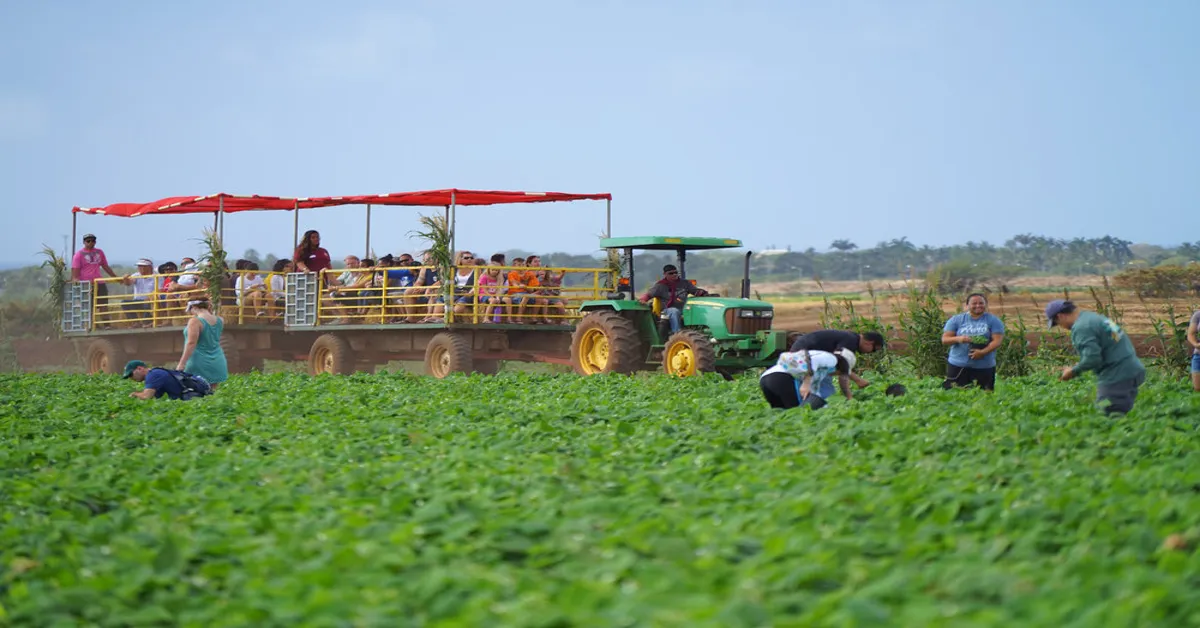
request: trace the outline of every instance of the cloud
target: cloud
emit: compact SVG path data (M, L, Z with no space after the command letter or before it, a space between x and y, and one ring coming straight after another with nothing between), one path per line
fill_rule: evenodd
M30 94L24 94L0 92L0 141L9 141L33 138L42 134L47 126L49 118L49 112L40 99Z

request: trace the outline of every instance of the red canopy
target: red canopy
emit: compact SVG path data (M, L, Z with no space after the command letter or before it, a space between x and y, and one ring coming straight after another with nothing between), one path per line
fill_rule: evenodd
M243 196L221 193L199 197L170 197L147 203L119 203L101 207L74 207L71 212L127 217L133 217L149 214L177 214L226 212L231 213L256 210L288 210L359 204L384 205L433 206L464 205L482 205L583 200L611 200L611 194L577 194L554 192L490 191L448 189L439 190L339 197L293 198L263 196Z

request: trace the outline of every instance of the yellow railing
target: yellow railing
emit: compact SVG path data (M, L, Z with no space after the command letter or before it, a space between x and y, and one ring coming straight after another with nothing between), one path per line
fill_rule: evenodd
M542 324L571 324L579 318L578 307L581 302L601 298L609 282L610 272L606 269L587 268L505 267L454 267L450 278L438 277L438 281L430 286L430 265L346 270L326 270L323 288L318 299L318 324L377 324L431 322ZM460 268L472 270L467 288L458 288L453 281ZM524 287L509 282L510 272L518 272L513 278L530 285L527 273L535 273L539 285ZM496 285L480 285L480 277L490 272L495 279ZM452 284L451 307L446 309L446 283Z
M197 273L171 273L98 279L93 282L92 329L120 329L159 328L185 325L190 316L185 310L188 301L209 296L207 285ZM268 274L260 271L230 271L221 288L221 305L217 313L226 318L226 324L282 324L283 302L283 289L281 284L277 289L251 287L253 276L261 277L265 282ZM238 277L243 277L243 293L240 299L236 289ZM152 282L152 290L146 291L138 282Z
M328 270L322 273L317 302L317 324L377 324L431 322L538 324L572 325L580 316L578 309L581 302L602 298L612 278L608 269L589 268L465 267L472 270L467 288L453 287L459 267L452 269L452 276L427 286L432 266ZM188 301L209 296L207 285L197 273L175 273L96 279L93 286L92 329L127 329L176 327L185 325L190 316L185 310ZM217 313L224 317L227 325L282 325L286 274L275 275L274 287L267 283L272 274L259 271L230 271L221 288L221 305ZM134 290L136 281L153 282L152 290ZM487 273L495 278L495 285L480 285L480 278ZM452 285L449 311L444 281ZM237 278L243 278L243 290L238 295ZM537 279L536 286L527 279L532 272ZM179 279L190 274L196 281L186 280Z

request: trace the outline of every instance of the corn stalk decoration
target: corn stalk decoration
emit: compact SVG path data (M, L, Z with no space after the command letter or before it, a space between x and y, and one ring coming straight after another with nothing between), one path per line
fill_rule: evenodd
M58 255L52 247L43 244L41 253L46 259L42 262L41 267L50 269L51 274L45 297L52 307L52 314L55 325L56 333L61 333L62 318L65 305L65 293L68 283L67 264L64 258Z
M427 243L427 248L422 252L431 259L432 265L436 267L440 278L445 299L445 303L449 304L453 302L451 297L453 253L451 249L451 232L445 216L435 215L431 216L419 215L419 223L422 228L408 232L409 237L414 236L423 240ZM444 312L449 312L451 308L447 307Z
M197 261L200 266L198 273L200 277L204 282L214 313L219 308L223 284L226 277L227 269L226 252L223 248L218 234L213 229L205 229L200 240L203 244L206 251Z

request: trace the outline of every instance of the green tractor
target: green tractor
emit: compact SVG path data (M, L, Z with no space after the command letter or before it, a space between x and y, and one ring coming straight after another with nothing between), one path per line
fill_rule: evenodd
M687 251L742 247L740 240L719 238L651 237L601 238L601 247L620 258L622 270L614 291L603 300L584 301L579 309L583 315L572 334L571 363L578 374L623 373L654 369L661 365L665 372L681 377L707 372L717 372L726 376L750 368L771 365L787 347L788 331L771 329L774 311L771 304L750 298L750 252L746 253L740 297L729 297L711 293L688 298L682 313L682 329L673 334L657 300L648 304L640 303L633 270L634 250L675 250L681 281L686 281ZM647 287L659 279L655 277L647 280Z

